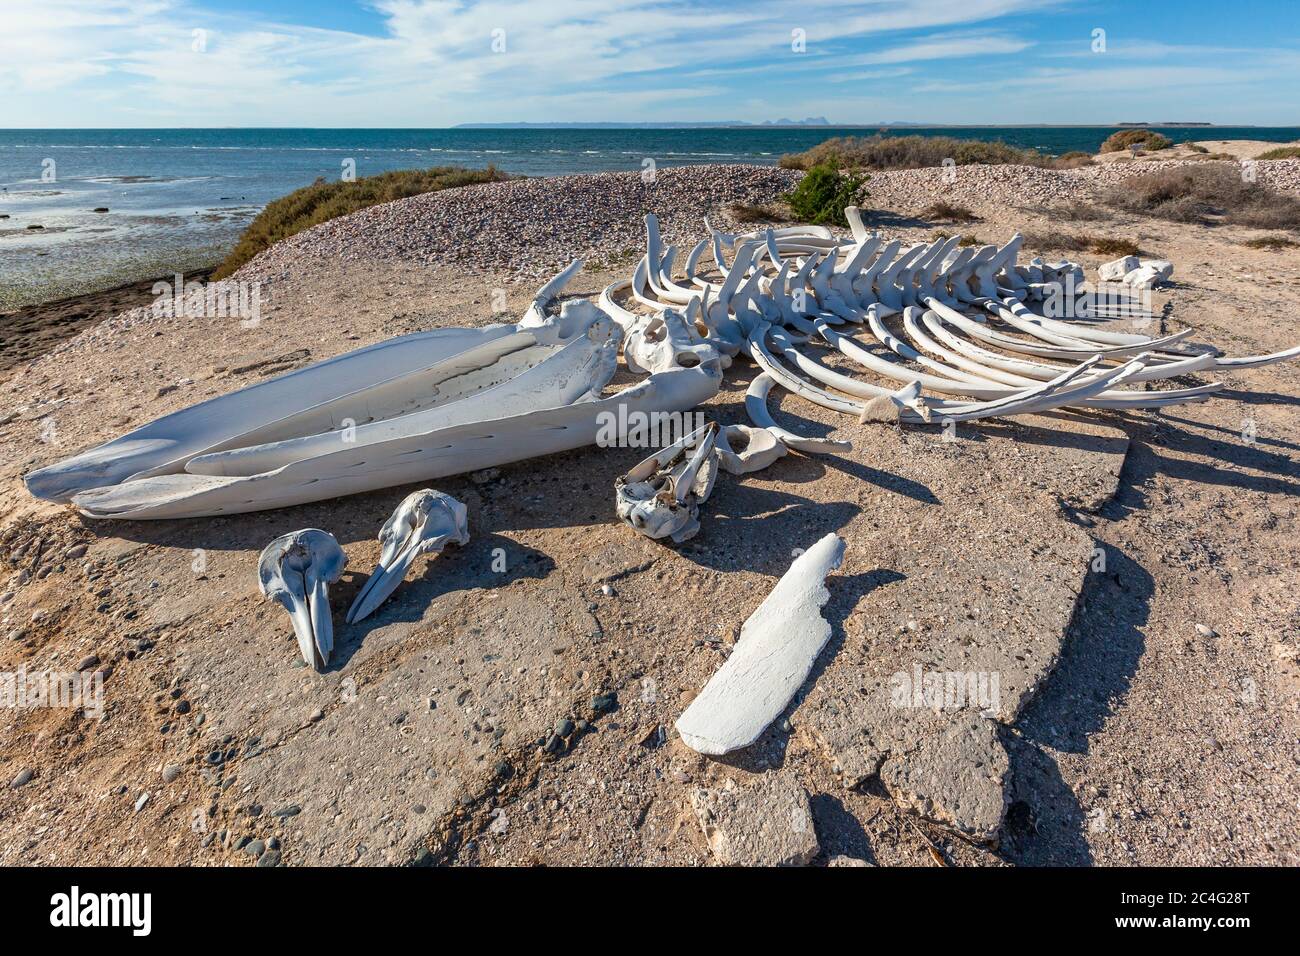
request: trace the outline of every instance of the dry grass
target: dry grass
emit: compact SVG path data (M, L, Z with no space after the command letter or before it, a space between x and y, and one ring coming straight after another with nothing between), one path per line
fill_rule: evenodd
M1109 189L1102 197L1108 205L1130 212L1174 221L1213 224L1219 222L1263 229L1300 229L1300 199L1276 193L1257 183L1245 181L1237 168L1215 164L1187 168L1162 170L1134 177Z
M920 211L919 216L924 219L937 222L966 223L980 221L980 217L967 208L941 200L933 203Z
M1168 148L1173 145L1172 140L1153 130L1145 129L1130 129L1117 132L1108 137L1101 145L1100 152L1104 153L1128 150L1134 146L1150 151L1156 151Z
M492 166L482 170L472 170L450 165L420 170L396 171L346 182L327 182L321 179L268 204L246 229L232 253L212 275L217 280L227 277L266 248L295 234L330 220L376 205L421 194L468 185L507 180L509 176Z
M1024 237L1025 245L1038 250L1048 250L1072 252L1090 252L1101 255L1116 257L1140 254L1141 250L1135 241L1114 237L1102 237L1083 234L1025 232Z
M1095 165L1091 154L1080 151L1070 151L1055 158L1051 164L1054 169L1072 169Z
M789 217L773 205L757 205L742 203L736 203L728 207L728 211L734 220L741 223L773 223L787 221Z
M1080 201L1071 201L1061 204L1031 209L1037 214L1050 219L1060 219L1081 222L1099 222L1108 221L1115 217L1108 209L1091 203Z
M1299 246L1300 244L1286 236L1265 236L1244 240L1241 244L1249 248L1260 249L1279 250Z
M1294 158L1300 158L1300 146L1284 146L1267 150L1254 158L1258 160L1274 160Z
M808 169L814 166L827 165L837 169L866 170L905 169L943 166L945 159L950 159L957 165L983 164L988 165L1017 164L1047 166L1053 162L1051 158L1036 151L1020 149L1003 143L961 139L943 136L877 136L867 137L844 137L829 139L801 153L787 154L781 157L780 166L790 169Z
M985 241L972 234L962 234L958 244L959 247L989 245ZM932 234L932 240L936 241L950 238L954 234L943 231L937 231Z

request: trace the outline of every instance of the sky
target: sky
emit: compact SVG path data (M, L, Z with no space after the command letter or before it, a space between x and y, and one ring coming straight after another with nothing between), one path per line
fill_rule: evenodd
M895 122L1026 125L1181 121L1300 126L1300 2L1296 0L881 0L488 0L0 0L0 128L273 127L438 127L475 122L568 122L759 121L824 115L832 124Z

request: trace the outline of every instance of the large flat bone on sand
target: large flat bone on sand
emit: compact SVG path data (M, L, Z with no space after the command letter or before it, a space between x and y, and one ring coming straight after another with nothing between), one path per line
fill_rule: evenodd
M835 534L828 534L797 558L766 599L743 625L736 649L674 724L687 745L701 754L720 755L751 745L783 710L807 678L814 662L831 636L831 626L819 613L830 596L823 582L827 574L840 566L846 543Z

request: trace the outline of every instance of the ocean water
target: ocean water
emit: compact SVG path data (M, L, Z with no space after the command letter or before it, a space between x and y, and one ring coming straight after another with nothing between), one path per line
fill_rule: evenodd
M745 127L652 129L385 129L0 130L0 218L0 264L0 310L40 299L218 262L262 205L321 177L338 180L349 163L358 177L393 170L452 164L479 167L494 164L507 172L535 176L619 170L639 171L647 157L661 167L699 163L775 163L782 154L802 150L835 135L870 135L874 129ZM995 140L1052 153L1096 149L1114 127L905 128L893 132ZM1171 139L1256 139L1283 142L1300 138L1300 128L1164 128Z

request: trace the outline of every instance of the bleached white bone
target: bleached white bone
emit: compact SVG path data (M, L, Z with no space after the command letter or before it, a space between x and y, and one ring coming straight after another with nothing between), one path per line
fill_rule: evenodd
M616 509L619 518L639 533L654 539L669 537L677 544L694 536L699 530L698 509L709 497L716 481L719 465L715 445L719 429L717 423L710 423L646 458L615 481Z
M331 609L329 603L328 586L339 579L348 559L333 536L318 529L303 529L275 538L261 553L258 567L260 592L268 598L279 602L288 611L303 660L319 671L329 663L334 644Z
M734 424L726 426L719 431L717 438L717 453L722 468L731 474L738 475L752 473L763 469L787 454L787 447L775 434L764 428ZM742 450L738 452L733 449L733 442L739 445L743 443Z
M469 541L466 506L451 496L432 489L423 489L406 496L378 533L382 548L378 564L350 607L346 618L347 624L362 620L379 607L401 583L414 559L422 554L438 554L451 542L462 546Z
M841 564L846 543L834 534L828 534L799 556L752 615L744 622L734 651L675 723L684 743L701 754L722 755L751 745L785 708L803 684L833 631L820 612L829 598L824 578Z

